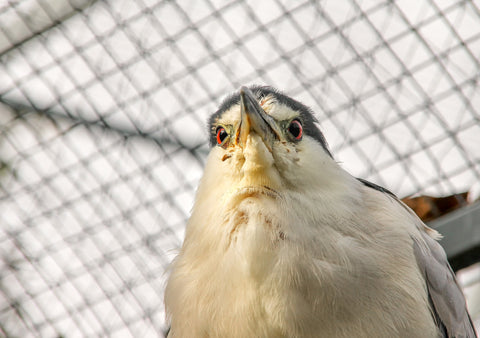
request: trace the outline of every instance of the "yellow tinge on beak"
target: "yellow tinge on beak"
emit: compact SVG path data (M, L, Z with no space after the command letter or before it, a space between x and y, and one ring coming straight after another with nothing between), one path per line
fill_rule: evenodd
M275 139L280 139L280 132L275 120L263 110L252 91L246 87L240 88L240 99L241 121L236 133L235 145L241 148L241 152L243 160L241 166L241 171L244 175L239 186L248 187L267 187L270 189L275 189L282 184L277 171L274 166L273 147Z
M253 131L260 136L267 147L271 151L273 141L275 138L279 139L279 134L275 120L264 111L249 88L245 87L241 87L240 91L241 121L236 135L235 144L245 148L248 135Z

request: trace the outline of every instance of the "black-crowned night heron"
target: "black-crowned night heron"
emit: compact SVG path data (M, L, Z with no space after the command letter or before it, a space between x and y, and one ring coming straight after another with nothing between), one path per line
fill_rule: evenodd
M174 261L165 294L167 316L171 326L170 337L458 337L474 337L475 333L467 311L464 298L442 248L437 242L439 235L427 226L407 207L390 192L372 183L352 177L335 162L312 113L306 106L269 87L242 87L239 92L226 99L209 121L211 149L180 253Z

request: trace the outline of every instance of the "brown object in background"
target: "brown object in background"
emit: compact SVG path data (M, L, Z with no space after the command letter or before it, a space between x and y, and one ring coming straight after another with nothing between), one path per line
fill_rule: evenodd
M430 221L461 207L467 204L467 192L443 197L424 196L412 197L414 198L407 197L401 200L413 210L424 222Z

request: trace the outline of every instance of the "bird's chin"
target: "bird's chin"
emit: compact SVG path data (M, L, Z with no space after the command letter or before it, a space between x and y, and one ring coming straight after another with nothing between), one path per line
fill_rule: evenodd
M280 195L277 191L267 186L246 186L248 187L243 187L238 189L234 194L233 197L236 199L254 198L269 197L275 199L279 199Z

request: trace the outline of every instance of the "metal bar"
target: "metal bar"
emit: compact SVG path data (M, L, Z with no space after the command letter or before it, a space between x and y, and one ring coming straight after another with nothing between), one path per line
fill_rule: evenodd
M452 267L455 271L470 265L480 260L480 201L471 205L464 207L446 215L429 223L430 226L438 231L445 237L439 243L444 247Z
M0 56L7 54L12 51L17 49L29 41L46 32L60 25L65 21L76 15L81 12L90 7L98 0L90 0L78 6L74 6L72 11L66 13L62 16L51 21L51 22L44 25L40 27L30 27L28 18L24 16L26 15L21 15L22 11L15 11L20 16L20 20L30 28L31 34L18 41L10 41L11 45L4 49L0 50ZM42 8L41 2L37 5ZM0 29L3 33L3 28L2 30L0 26ZM8 37L8 33L4 35Z
M87 120L82 118L80 113L75 115L68 113L59 112L52 109L43 109L27 105L22 103L7 99L0 95L0 103L10 108L15 113L19 115L29 113L43 115L53 119L65 120L71 123L73 127L77 125L82 125L91 128L98 128L103 130L113 132L128 137L140 137L154 142L158 144L165 144L175 146L179 146L187 150L192 153L198 153L202 156L204 156L208 153L208 149L204 143L195 144L194 146L184 144L179 140L166 136L160 135L157 133L142 132L137 130L109 122L108 124L100 118L96 120Z

